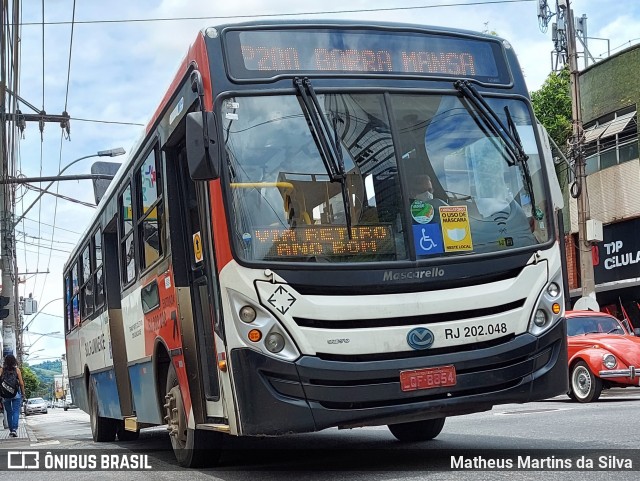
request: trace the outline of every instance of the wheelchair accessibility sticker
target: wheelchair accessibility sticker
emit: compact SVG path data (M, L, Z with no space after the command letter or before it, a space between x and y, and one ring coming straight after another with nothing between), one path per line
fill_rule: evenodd
M415 246L417 255L430 255L444 252L443 240L439 224L420 224L418 225L413 225L413 233Z

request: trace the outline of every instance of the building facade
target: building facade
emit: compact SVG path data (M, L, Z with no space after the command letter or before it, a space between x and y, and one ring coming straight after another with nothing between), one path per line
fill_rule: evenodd
M587 189L591 218L602 221L604 225L604 240L593 247L591 254L593 258L597 300L602 309L620 317L629 317L635 327L640 327L640 168L638 130L638 106L640 102L640 44L624 50L585 69L580 75L581 102L584 130L583 145L586 159ZM569 204L570 231L566 238L568 280L572 300L576 300L580 295L577 207L576 200L571 198Z

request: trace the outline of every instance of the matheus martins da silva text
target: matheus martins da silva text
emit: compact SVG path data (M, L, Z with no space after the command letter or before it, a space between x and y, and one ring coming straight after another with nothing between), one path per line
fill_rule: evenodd
M468 457L464 456L451 456L451 469L477 469L498 470L502 469L545 470L633 470L633 463L632 459L612 455L588 456L579 456L575 459L552 456L543 457L527 456L518 456L514 458L494 458L479 456Z

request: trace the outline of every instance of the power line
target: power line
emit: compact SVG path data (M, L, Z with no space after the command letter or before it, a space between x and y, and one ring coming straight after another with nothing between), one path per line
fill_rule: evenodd
M96 20L76 20L74 24L109 24L132 23L166 22L223 19L250 18L263 18L334 14L355 13L385 12L453 7L464 6L472 6L498 4L523 3L529 3L539 1L537 0L488 0L484 1L475 1L462 3L458 2L454 2L446 4L399 7L362 9L335 10L300 12L294 13L288 12L284 13L264 14L246 14L219 16L175 17L168 18L168 17L128 19ZM66 25L72 23L68 21L53 21L44 23L47 25ZM23 22L21 26L27 26L40 25L42 22Z
M70 120L72 120L84 122L89 122L105 124L116 124L120 125L139 126L145 126L145 124L141 123L128 122L112 121L93 119L86 119L82 118L70 117Z
M41 222L37 220L28 217L24 217L23 220L26 220L44 225L46 226L53 227L53 225L45 222ZM83 234L80 232L56 226L56 230L66 231L67 232L79 235Z

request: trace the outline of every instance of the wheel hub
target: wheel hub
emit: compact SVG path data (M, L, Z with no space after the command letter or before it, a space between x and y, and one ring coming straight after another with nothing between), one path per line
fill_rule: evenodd
M181 445L185 445L187 440L186 419L183 407L181 394L178 386L174 386L165 397L166 403L164 406L167 414L164 419L167 421L167 429L172 439L179 443Z

